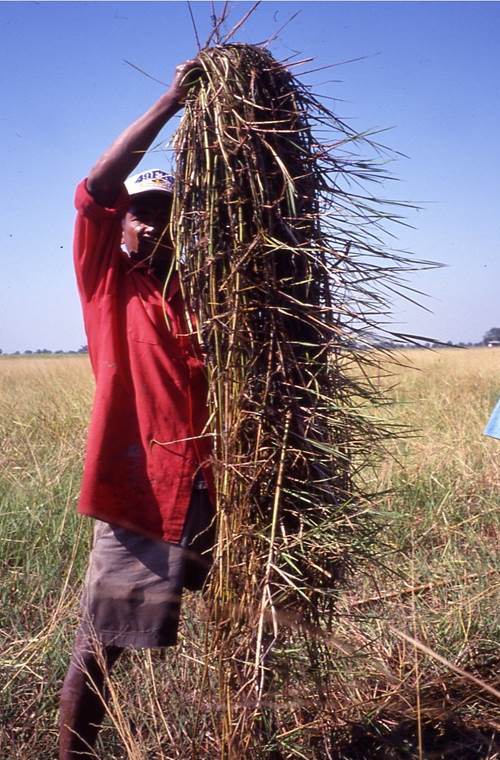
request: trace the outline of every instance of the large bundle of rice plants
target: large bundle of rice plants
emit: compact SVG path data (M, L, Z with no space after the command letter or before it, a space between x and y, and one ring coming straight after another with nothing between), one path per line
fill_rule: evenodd
M370 416L374 402L381 401L373 380L375 353L366 349L386 309L382 285L392 288L406 261L379 248L380 223L392 214L361 188L363 181L375 181L384 170L358 156L357 145L367 140L350 130L264 48L230 43L201 51L200 74L189 91L182 121L175 138L177 177L173 215L173 236L186 299L197 316L196 330L206 353L216 481L218 537L215 567L207 595L210 611L207 657L208 683L217 684L211 750L214 757L328 757L329 717L334 701L332 627L340 578L375 552L376 521L372 518L378 495L367 492L365 472L387 434Z

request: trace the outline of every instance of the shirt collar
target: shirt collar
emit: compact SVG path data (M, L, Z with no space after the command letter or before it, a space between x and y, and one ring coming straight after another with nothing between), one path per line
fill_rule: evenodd
M165 300L169 302L175 297L180 290L180 278L177 270L174 270L170 277L170 281L166 290ZM145 272L147 269L147 263L139 261L135 262L131 259L128 253L122 248L124 254L128 262L130 269ZM153 275L149 274L153 282L160 283L160 292L163 292L164 283Z

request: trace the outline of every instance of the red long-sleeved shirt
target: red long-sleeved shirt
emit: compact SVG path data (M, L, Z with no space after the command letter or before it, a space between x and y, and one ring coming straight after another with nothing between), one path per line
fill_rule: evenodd
M148 535L176 542L180 540L195 476L201 465L213 499L213 483L209 466L210 438L203 434L208 416L206 374L195 340L186 333L183 302L177 275L173 276L166 298L162 299L162 284L142 267L133 264L121 248L121 222L130 201L125 189L112 209L99 206L88 192L84 181L77 187L75 203L78 212L74 240L74 259L91 362L96 382L95 398L90 425L78 512Z

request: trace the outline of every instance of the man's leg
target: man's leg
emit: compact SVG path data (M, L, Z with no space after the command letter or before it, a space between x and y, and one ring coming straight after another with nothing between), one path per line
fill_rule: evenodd
M106 697L105 678L124 649L114 646L99 646L80 629L77 634L70 663L60 696L60 707L59 760L78 760L76 758L95 757L92 752L104 714Z

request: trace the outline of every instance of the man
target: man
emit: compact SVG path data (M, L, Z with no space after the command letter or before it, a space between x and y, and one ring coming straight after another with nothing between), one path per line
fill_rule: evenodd
M166 647L176 642L182 588L200 589L207 575L213 538L213 487L209 465L210 445L207 434L206 375L174 266L169 226L173 181L162 169L142 172L126 181L167 120L180 109L185 93L183 78L197 63L191 60L178 68L170 89L141 117L129 127L102 156L76 191L77 216L74 246L75 266L96 389L78 511L97 519L82 603L82 618L61 695L59 760L91 756L104 711L105 678L125 647Z

